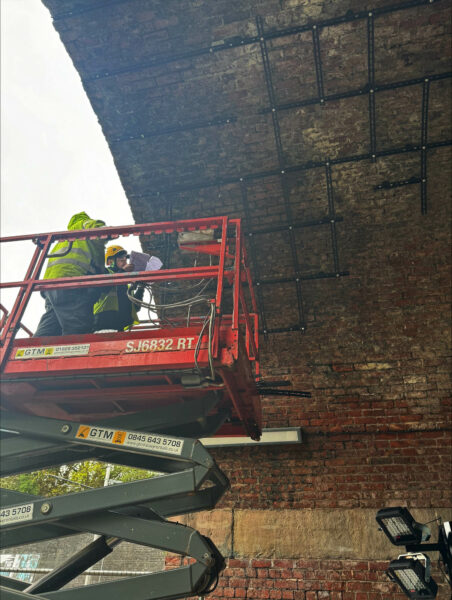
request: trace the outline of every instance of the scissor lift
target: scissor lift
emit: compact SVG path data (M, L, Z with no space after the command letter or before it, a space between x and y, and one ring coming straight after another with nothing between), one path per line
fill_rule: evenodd
M189 527L165 520L169 517L213 508L230 484L197 438L214 435L246 435L259 440L261 429L261 410L256 378L258 374L258 334L256 305L239 220L223 217L205 219L2 238L2 242L31 240L37 245L24 281L2 283L2 287L19 287L19 292L12 312L3 319L2 342L1 441L2 477L85 460L96 460L162 472L162 476L53 498L39 498L15 491L2 490L1 528L3 548L87 532L97 533L100 537L51 573L30 585L2 576L2 600L25 598L141 600L205 595L211 590L224 566L223 558L211 541ZM160 297L179 282L202 282L203 297L196 300L205 306L205 314L153 313L152 319L126 332L40 338L15 339L31 292L54 288L99 287L139 282L152 286ZM178 234L183 234L180 248L212 257L209 265L119 274L40 280L40 272L53 242L64 240L103 238L113 239L123 235L166 236L166 243L173 243ZM62 587L106 555L122 540L174 552L194 559L187 565L173 570L77 588ZM210 232L210 240L186 242L192 232ZM225 315L225 294L230 308Z

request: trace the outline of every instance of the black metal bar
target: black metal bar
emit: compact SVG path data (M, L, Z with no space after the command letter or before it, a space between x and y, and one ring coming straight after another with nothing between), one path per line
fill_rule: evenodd
M253 236L273 233L288 232L291 226L294 230L304 228L315 227L325 225L329 225L331 222L330 216L327 216L320 219L305 221L294 221L290 224L278 225L259 229L251 230L246 227L243 228L244 236L249 238L250 241L250 255L252 259L254 273L257 274L258 270L254 267L257 263L254 243L251 243ZM164 241L153 246L154 249L160 249L162 253L165 252L166 242ZM335 215L335 222L341 222L345 219L341 216ZM176 243L172 242L170 244L171 251L178 247ZM244 207L244 213L246 214L245 209Z
M401 148L395 148L377 152L377 157L394 155L413 152L419 151L421 147L418 145L408 144ZM444 147L452 145L452 139L430 143L426 145L426 150L435 149L440 147ZM336 162L338 163L343 161L338 160L336 161L332 161L332 163ZM355 160L360 160L359 157ZM348 160L344 162L349 162Z
M429 96L430 78L425 78L423 86L422 111L422 123L421 140L421 144L423 147L427 145L427 141L428 135L427 131L428 123L428 108Z
M305 332L306 328L306 323L303 321L298 321L297 325L293 325L289 327L283 328L267 328L266 324L259 329L259 333L264 334L265 338L269 334L277 332L288 331L298 331ZM303 278L286 278L288 279L277 283L295 283L299 282ZM268 283L267 279L260 282L256 282L255 286L257 290L260 290L261 283L264 284Z
M333 278L337 278L350 275L348 271L342 271L340 272L328 273L320 272L312 274L306 275L300 275L298 279L305 281L320 279ZM297 280L295 277L278 277L274 278L266 278L256 282L256 285L276 284L291 283Z
M425 78L423 86L422 105L421 136L421 214L427 214L427 150L428 128L428 111L430 78Z
M74 579L79 575L84 573L88 568L92 566L112 552L112 547L108 545L104 536L102 536L92 542L66 561L66 562L55 569L26 588L26 592L30 594L39 594L59 589Z
M369 94L370 89L374 89L374 94L384 91L388 91L410 86L422 84L425 80L425 76L412 79L393 82L385 84L376 85L372 88L367 83L364 87L333 94L325 95L323 99L325 103ZM275 106L276 110L280 111L303 107L320 103L320 97L312 97L314 98L303 99L289 103L279 104ZM434 75L429 75L430 81L436 81L452 77L452 72L448 71ZM267 107L259 111L259 114L268 114L272 109Z
M264 380L260 379L260 380L256 382L256 385L259 389L267 387L289 387L292 385L291 381L287 380Z
M149 194L129 194L129 199L139 200L152 197L156 197L161 193L172 194L222 185L239 184L240 180L247 181L257 180L281 174L280 170L269 170L260 172L243 175L240 177L220 178L198 182L189 185L177 186L170 188L164 188ZM395 147L385 150L376 152L377 159L379 157L395 155L414 152L418 152L422 147L419 145L408 144L402 147ZM285 168L285 173L299 172L324 167L326 161L310 161ZM331 165L343 164L363 161L373 159L370 153L355 155L330 159L329 161ZM426 144L426 150L429 150L452 145L452 139L451 139Z
M241 185L240 183L242 203L245 218L245 229L251 229L251 221L246 184L241 178ZM248 236L250 255L253 266L254 275L260 280L260 269L256 254L253 236L253 232L249 231L249 233L243 235ZM267 324L263 297L261 289L258 285L256 292L260 323L265 331L267 328Z
M321 58L320 43L319 36L319 31L316 25L312 25L313 51L315 66L317 86L318 95L320 103L324 104L324 91L323 78Z
M259 387L259 392L261 395L284 396L296 397L311 398L312 394L310 392L306 392L297 390L280 390L271 388Z
M93 3L86 7L82 7L68 11L58 13L52 17L54 21L62 19L74 17L84 13L98 10L117 5L135 1L133 0L105 0L95 4ZM328 27L355 20L365 18L366 11L362 11L354 13L350 9L347 13L339 17L324 20L317 23L318 27ZM387 14L389 12L394 12L425 4L429 4L435 2L435 0L411 0L411 1L383 7L373 10L379 15ZM274 36L289 35L292 33L300 33L298 26L276 31L267 34L267 39ZM311 25L304 25L302 32L310 29ZM287 32L286 34L281 32Z
M232 115L225 117L216 117L208 120L198 121L177 126L160 128L152 131L127 135L111 140L110 144L115 144L125 142L145 139L162 135L170 135L174 133L179 133L203 128L226 125L237 121L237 117Z
M340 16L322 20L314 23L318 28L333 27L345 23L367 18L369 10L365 10L357 12L353 12L352 10L348 10L345 14ZM380 8L370 9L377 16L412 8L419 6L432 4L436 0L410 0L410 1L395 4ZM312 23L287 28L266 33L266 38L269 39L302 33L312 28Z
M330 223L330 216L315 220L307 221L294 221L290 224L285 225L281 225L249 231L248 235L256 235L288 231L290 226L294 229L305 228L309 227L325 225ZM335 216L336 222L343 221L343 217L339 216Z
M372 10L378 16L387 14L395 11L407 9L411 8L425 4L429 5L439 1L437 0L425 0L425 2L416 2L412 1L404 2L398 4L380 7Z
M416 552L435 551L439 551L440 549L440 544L436 543L423 543L421 544L410 544L406 545L406 551L409 552Z
M290 203L289 192L285 175L284 157L281 139L278 115L276 109L272 111L272 118L276 149L278 158L286 219L288 223L292 223L292 213ZM260 43L261 52L268 95L271 107L275 105L275 98L267 47L264 35L263 23L261 18L257 16L256 20ZM300 325L302 325L304 330L305 324L301 285L301 281L299 277L300 269L294 235L293 228L289 224L289 243L291 251L294 270L296 276L295 278L297 301L297 305Z
M279 111L288 110L318 104L320 103L320 97L312 97L314 98L309 98L291 102L289 103L277 104L275 108ZM340 93L327 95L323 97L323 102L336 101L362 95L368 92L367 86L364 87ZM270 112L271 108L264 108L259 111L262 115Z
M327 190L328 202L328 208L330 225L331 239L333 255L334 265L334 269L336 273L340 272L338 250L337 242L336 225L337 220L335 215L334 198L332 182L331 169L331 165L328 159L325 165L325 170Z
M329 159L325 164L325 171L327 191L328 203L328 216L331 218L335 218L335 212L333 194L332 184L331 169L331 165Z
M268 97L272 112L272 117L275 139L276 150L277 152L280 169L284 169L284 160L280 135L280 130L278 116L275 107L275 98L268 52L265 40L261 17L257 17L256 21L260 42L260 46L266 84Z
M154 67L164 66L171 63L200 57L204 55L208 55L214 52L218 52L222 49L229 49L234 46L218 46L206 47L178 54L168 57L157 57L148 61L142 62L132 66L124 67L120 69L105 70L82 78L82 82L85 83L95 82L104 79L118 76ZM257 39L253 42L249 39L249 43L256 43Z
M374 35L374 14L371 10L368 14L367 23L367 31L368 53L368 81L369 89L373 89L375 85L375 58Z
M368 56L368 77L369 99L369 117L370 139L370 153L374 162L376 161L376 119L375 96L375 58L374 35L374 14L371 10L368 14L367 23Z
M421 177L412 177L406 180L396 181L384 181L379 184L374 186L374 190L392 189L404 186L413 184L417 184L421 182Z
M22 581L13 578L8 576L0 575L0 596L4 590L9 590L7 591L16 590L23 591L27 586L28 584ZM39 597L34 597L38 600L39 600ZM17 600L17 597L14 599ZM42 600L42 595L41 598ZM20 596L19 599L20 600Z
M280 333L286 333L299 331L304 332L305 330L305 326L300 326L300 324L293 324L295 325L279 328L273 328L265 330L260 329L258 333L262 333L265 335L275 334Z
M312 29L315 24L317 29L331 27L345 23L367 18L369 10L356 12L350 11L341 16L319 21L313 24L305 24L264 33L264 35L258 37L254 36L244 37L236 36L229 39L220 40L207 47L197 48L187 52L171 56L157 56L153 59L119 69L99 72L81 79L85 82L92 81L140 70L159 65L163 65L185 59L198 57L204 55L233 48L257 43L260 37L265 37L263 41L298 34ZM371 9L376 17L386 14L425 5L430 5L439 0L408 0L410 1L379 8ZM112 0L108 2L103 2L89 7L58 14L53 17L54 21L72 17L87 11L105 8L110 5L114 5L130 0Z

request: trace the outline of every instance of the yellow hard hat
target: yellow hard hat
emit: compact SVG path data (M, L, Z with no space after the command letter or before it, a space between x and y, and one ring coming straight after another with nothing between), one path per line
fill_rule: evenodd
M127 251L122 247L117 245L113 245L106 248L105 257L105 263L107 263L108 259L116 256L121 253L127 254Z

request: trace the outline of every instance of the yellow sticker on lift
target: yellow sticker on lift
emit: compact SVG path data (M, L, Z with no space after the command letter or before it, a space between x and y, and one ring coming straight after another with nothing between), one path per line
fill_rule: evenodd
M54 358L78 356L83 356L89 354L90 344L71 344L73 345L51 346L28 347L17 349L14 358L17 359L28 359L47 358L51 357Z
M116 431L113 438L112 442L116 444L124 444L124 441L126 437L126 432L122 431Z
M76 435L76 438L86 439L88 437L90 430L90 428L91 427L82 425L79 428Z
M79 425L75 438L108 444L114 444L126 447L136 448L160 453L176 455L181 455L184 444L184 439L144 432L125 431L96 426Z
M125 440L127 432L119 430L110 429L108 428L80 425L78 429L75 437L79 439L87 439L115 444L123 444Z

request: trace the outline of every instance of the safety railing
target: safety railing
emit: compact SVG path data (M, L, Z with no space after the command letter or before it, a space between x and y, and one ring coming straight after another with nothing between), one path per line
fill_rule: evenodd
M221 325L231 327L234 332L244 334L246 349L250 361L255 361L255 372L258 372L258 327L256 302L239 219L230 219L224 216L199 219L101 228L14 236L0 238L0 243L9 243L30 241L35 247L31 260L23 280L1 282L0 289L19 288L12 310L3 315L0 341L1 347L1 366L5 364L18 331L22 326L21 321L32 293L53 289L71 289L85 287L101 287L135 283L154 284L208 280L217 283L209 288L211 309L208 321L211 343L212 358L217 358L219 349L219 333ZM106 242L120 237L137 236L145 237L213 230L216 238L208 244L195 242L184 246L191 251L215 256L216 265L166 268L156 271L136 271L116 274L104 273L44 280L40 278L46 260L55 242L100 239ZM232 288L232 311L225 314L223 308L225 286ZM193 315L189 320L190 326L206 327L206 320ZM171 317L160 320L157 309L157 322L159 327L165 327ZM180 315L173 318L172 326L176 323ZM246 294L243 287L249 289Z
M9 315L9 314L6 308L1 304L0 305L0 310L2 313L2 315L0 319L0 331L2 331L5 324ZM19 322L19 323L18 327L24 331L31 337L33 336L33 332L27 327L26 326Z

